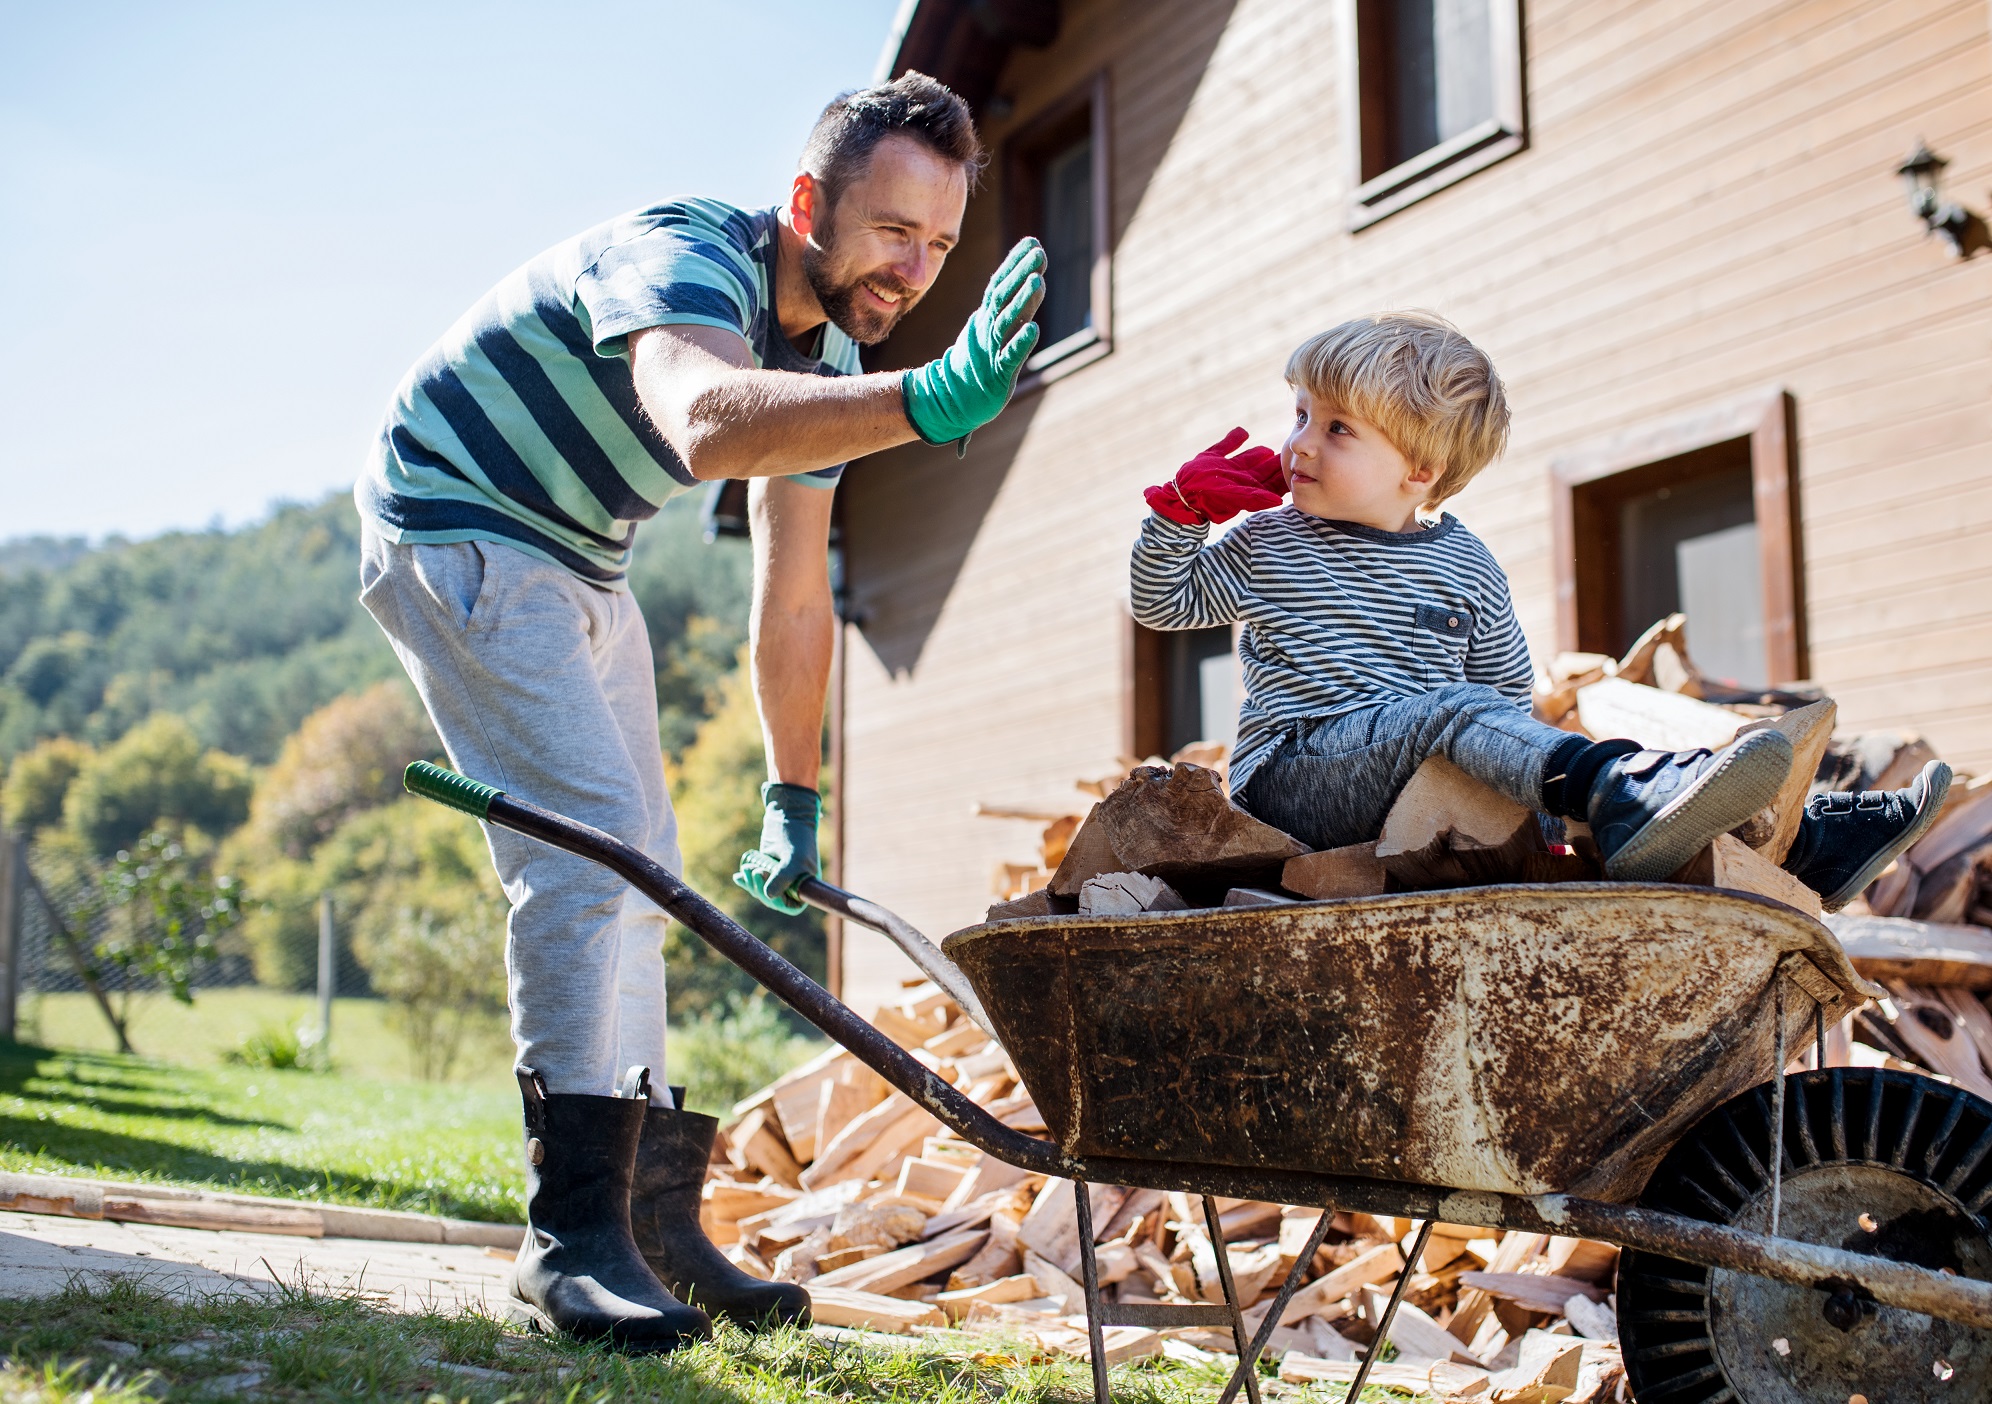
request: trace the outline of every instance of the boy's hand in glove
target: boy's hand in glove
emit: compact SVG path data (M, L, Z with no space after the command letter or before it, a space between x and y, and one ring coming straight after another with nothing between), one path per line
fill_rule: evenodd
M960 441L997 416L1007 403L1021 369L1037 343L1040 329L1032 319L1044 295L1046 257L1036 238L1024 238L1012 250L988 284L980 307L970 318L954 345L938 359L906 372L901 383L907 420L924 441L936 445Z
M806 906L791 891L803 879L819 875L817 832L821 803L818 791L801 786L772 782L763 784L761 793L765 807L764 823L759 848L743 854L734 882L766 906L793 916L804 911Z
M1240 448L1248 436L1244 428L1235 428L1221 440L1182 465L1172 482L1146 488L1144 498L1156 513L1180 524L1194 526L1226 521L1241 511L1254 511L1279 505L1286 491L1286 482L1277 451L1267 447Z

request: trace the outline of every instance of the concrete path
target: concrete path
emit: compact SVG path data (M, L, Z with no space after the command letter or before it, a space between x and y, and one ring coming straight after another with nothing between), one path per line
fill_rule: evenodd
M72 1279L136 1278L179 1297L273 1295L279 1283L325 1291L355 1292L385 1308L403 1312L480 1310L504 1316L510 1252L468 1245L289 1236L237 1231L218 1231L0 1211L0 1297L32 1297L60 1292Z

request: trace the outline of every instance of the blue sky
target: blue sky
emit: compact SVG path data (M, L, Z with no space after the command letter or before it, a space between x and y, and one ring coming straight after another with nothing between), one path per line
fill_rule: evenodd
M679 193L764 205L782 198L810 120L834 91L868 82L898 0L727 0L727 4L428 0L313 5L0 0L0 305L0 539L38 533L97 537L255 519L276 499L310 499L351 482L400 374L485 288L544 247L616 213Z

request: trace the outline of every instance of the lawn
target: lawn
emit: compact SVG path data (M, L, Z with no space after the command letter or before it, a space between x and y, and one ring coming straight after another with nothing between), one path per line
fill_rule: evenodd
M507 1046L496 1041L464 1081L441 1085L409 1079L406 1051L374 1000L340 1001L334 1016L331 1072L232 1066L225 1057L258 1029L298 1020L308 1000L259 990L202 991L190 1008L156 996L136 1023L135 1044L147 1053L172 1049L172 1058L118 1055L88 996L41 996L34 1025L47 1046L0 1043L0 1169L178 1183L234 1191L514 1222L522 1218L519 1103ZM798 1037L767 1005L755 1003L725 1019L697 1021L672 1033L670 1077L689 1084L688 1107L725 1114L736 1098L814 1055L822 1043Z
M139 1053L193 1066L219 1067L250 1038L267 1030L293 1030L316 1021L316 1000L307 995L244 987L199 990L191 1006L160 993L140 993L133 998L130 1038ZM330 1049L337 1072L371 1081L411 1080L414 1063L407 1044L388 1018L388 1004L378 999L335 999ZM32 994L23 998L19 1033L23 1041L49 1047L109 1053L117 1046L95 1001L86 993ZM511 1051L502 1016L473 1031L453 1080L464 1085L512 1089Z
M67 1051L0 1043L0 1169L194 1184L228 1190L515 1222L521 1220L518 1103L516 1089L367 1080L342 1074L180 1065L101 1052Z
M355 1299L290 1292L282 1301L176 1302L123 1282L36 1301L0 1301L0 1403L131 1404L144 1399L428 1400L437 1404L553 1399L578 1404L644 1400L678 1404L801 1404L803 1400L892 1401L896 1404L1079 1404L1092 1397L1084 1360L1040 1355L985 1338L939 1336L897 1347L874 1336L862 1344L789 1329L759 1337L727 1328L712 1342L665 1357L633 1357L519 1331L482 1316L395 1316ZM1214 1400L1224 1381L1222 1368L1152 1360L1115 1368L1112 1391L1119 1404L1186 1404ZM1288 1401L1337 1401L1344 1385L1286 1386L1267 1380L1266 1391ZM1364 1392L1365 1404L1406 1401L1374 1387Z
M689 1108L725 1115L737 1100L815 1055L825 1046L820 1039L799 1036L793 1021L782 1018L772 1000L753 1000L722 1015L673 1024L668 1041L668 1081L689 1086ZM231 1055L257 1034L295 1029L316 1019L316 1001L308 996L249 987L200 990L191 1006L157 993L134 996L130 1036L140 1055L202 1069L229 1068ZM382 999L335 1000L330 1048L334 1074L363 1083L414 1081L415 1061ZM62 993L25 996L18 1031L22 1041L44 1047L111 1054L117 1045L100 1011L87 993ZM512 1045L501 1015L472 1030L450 1082L466 1089L496 1089L516 1097Z

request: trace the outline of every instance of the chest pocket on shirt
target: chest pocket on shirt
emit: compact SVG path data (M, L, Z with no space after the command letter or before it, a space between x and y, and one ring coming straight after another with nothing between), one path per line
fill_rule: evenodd
M1435 634L1449 643L1463 647L1471 640L1476 619L1471 611L1463 608L1452 608L1429 604L1418 604L1415 610L1415 623L1420 630Z

